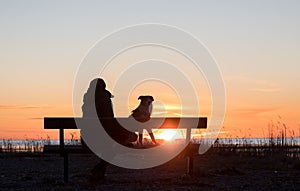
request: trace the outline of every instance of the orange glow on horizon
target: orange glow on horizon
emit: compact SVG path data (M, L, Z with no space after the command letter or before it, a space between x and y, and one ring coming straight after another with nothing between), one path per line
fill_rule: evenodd
M162 139L166 141L170 141L175 139L179 136L175 136L177 135L177 131L173 129L163 129L165 130L161 130L161 132L155 134L156 139Z
M275 137L281 134L283 123L286 127L286 137L300 137L300 122L299 124L300 109L296 109L292 106L288 107L275 107L269 106L251 107L251 109L240 109L243 108L247 108L247 105L241 105L240 100L228 100L228 108L223 126L220 130L219 137L221 138L225 137L230 138L269 137L271 133ZM58 139L58 131L54 130L44 130L43 125L43 118L46 117L64 116L68 117L73 116L73 112L72 105L2 105L0 108L0 114L1 118L0 123L0 139L46 139L48 136L51 139ZM154 98L156 102L154 101L152 117L180 117L182 112L178 109L180 105L178 98L165 94L155 93ZM113 100L113 106L117 117L129 116L131 109L133 109L140 103L136 96L143 94L140 90L135 92L129 100L129 108L122 107L123 104L117 95ZM206 116L210 121L210 111L205 104L209 105L209 101L203 105L200 116ZM158 139L161 135L161 138L166 140L171 139L173 133L169 131L166 133L157 134ZM74 131L70 130L65 133L67 139L71 139L71 135ZM277 116L282 113L289 114L278 117ZM269 127L271 123L273 123L273 128ZM149 94L153 95L154 93L148 92ZM79 131L76 136L79 137ZM175 135L172 139L176 137Z

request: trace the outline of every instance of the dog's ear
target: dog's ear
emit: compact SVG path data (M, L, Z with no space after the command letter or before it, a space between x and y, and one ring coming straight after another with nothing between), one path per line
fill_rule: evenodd
M144 97L145 96L140 96L139 95L138 100L142 100Z

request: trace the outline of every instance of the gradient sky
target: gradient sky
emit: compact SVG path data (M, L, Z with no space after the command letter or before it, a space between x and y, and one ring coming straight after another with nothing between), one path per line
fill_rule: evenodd
M48 134L55 139L55 133L43 130L43 116L73 116L72 105L72 97L73 83L77 69L85 55L95 42L104 36L122 27L135 24L148 23L160 23L176 26L193 34L207 46L218 63L223 74L227 93L227 110L223 131L228 137L261 136L268 136L268 125L272 120L276 129L276 125L282 127L278 122L285 123L289 134L293 132L298 137L300 132L300 53L300 1L253 0L245 1L142 1L92 1L88 3L82 1L1 1L0 2L0 84L1 88L0 101L0 138L37 138L44 137Z

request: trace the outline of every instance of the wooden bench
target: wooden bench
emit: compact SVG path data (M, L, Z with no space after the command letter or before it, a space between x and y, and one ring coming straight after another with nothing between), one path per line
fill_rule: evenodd
M61 156L64 157L64 181L68 183L68 155L71 153L93 153L89 149L85 148L80 145L74 146L66 146L64 143L64 129L77 129L77 126L75 120L77 121L83 120L83 118L63 117L44 117L44 129L59 129L59 146L44 146L44 153L60 153ZM191 137L191 130L194 129L199 129L199 128L203 129L207 128L207 118L203 117L198 118L153 118L150 120L158 120L163 121L162 125L156 129L178 129L178 127L180 120L184 120L186 123L183 124L191 124L188 122L194 122L195 120L199 120L197 126L193 127L182 125L181 129L186 129L186 140L190 141ZM191 174L193 169L193 154L190 145L185 150L187 158L187 174ZM129 118L117 118L117 120L126 120Z

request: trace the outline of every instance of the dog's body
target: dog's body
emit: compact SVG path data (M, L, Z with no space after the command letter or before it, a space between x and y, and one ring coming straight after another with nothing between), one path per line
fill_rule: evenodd
M141 96L137 99L141 100L140 104L136 109L132 111L132 115L137 121L141 122L145 122L149 120L150 120L150 118L152 110L152 103L154 100L152 96Z
M151 119L150 115L151 117L152 107L152 103L154 100L152 96L141 96L137 99L141 100L140 105L134 110L132 112L131 116L136 120L140 122L145 122ZM139 130L139 141L138 139L139 144L142 144L143 136L143 130L142 128L140 132ZM152 131L148 132L151 138L152 142L156 144L156 141L152 132L150 132ZM147 131L149 131L148 129Z

